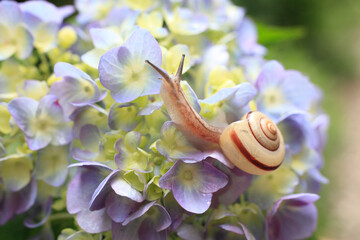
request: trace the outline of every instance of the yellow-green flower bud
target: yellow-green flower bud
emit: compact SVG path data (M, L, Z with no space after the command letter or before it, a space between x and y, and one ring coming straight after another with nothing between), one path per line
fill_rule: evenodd
M59 46L63 49L66 49L72 46L77 40L77 36L76 32L73 28L69 26L64 26L66 27L61 28L58 33L58 42Z

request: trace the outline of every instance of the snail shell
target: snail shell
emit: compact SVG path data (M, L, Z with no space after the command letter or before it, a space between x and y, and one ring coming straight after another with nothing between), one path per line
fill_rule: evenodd
M236 166L246 172L258 175L267 173L276 169L281 165L285 154L285 147L283 137L280 131L274 123L264 114L260 112L250 112L245 115L241 121L234 122L227 127L225 129L221 135L219 144L226 157Z

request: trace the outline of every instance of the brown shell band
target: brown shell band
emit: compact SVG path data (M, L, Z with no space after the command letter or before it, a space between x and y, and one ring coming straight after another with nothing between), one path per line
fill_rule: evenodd
M263 170L268 171L272 171L276 169L280 166L280 164L275 166L269 166L262 163L255 158L250 154L242 143L234 129L230 132L230 136L232 140L237 147L240 151L245 157L248 161L257 167Z

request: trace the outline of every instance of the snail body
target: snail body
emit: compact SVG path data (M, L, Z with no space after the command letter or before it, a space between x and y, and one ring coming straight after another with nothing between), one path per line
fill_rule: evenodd
M190 142L200 149L220 148L228 160L240 169L251 174L261 175L274 170L280 166L283 160L285 153L284 141L281 133L277 127L265 114L258 112L249 112L239 121L232 123L224 129L213 126L209 124L194 110L185 97L184 93L181 88L180 83L185 56L183 55L177 72L175 76L171 76L163 70L147 60L145 61L152 67L162 76L162 83L160 93L171 119Z

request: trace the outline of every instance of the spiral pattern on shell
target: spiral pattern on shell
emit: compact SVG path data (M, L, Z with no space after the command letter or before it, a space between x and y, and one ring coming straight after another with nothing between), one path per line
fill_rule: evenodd
M242 120L231 124L224 130L220 138L220 147L227 158L237 167L249 173L258 175L267 173L276 169L281 165L285 154L285 148L282 134L275 124L264 114L260 112L249 112L244 116Z
M258 112L248 112L243 118L247 119L251 131L257 141L265 148L266 148L271 151L275 151L279 148L280 144L280 139L278 136L278 131L276 126L265 114Z

